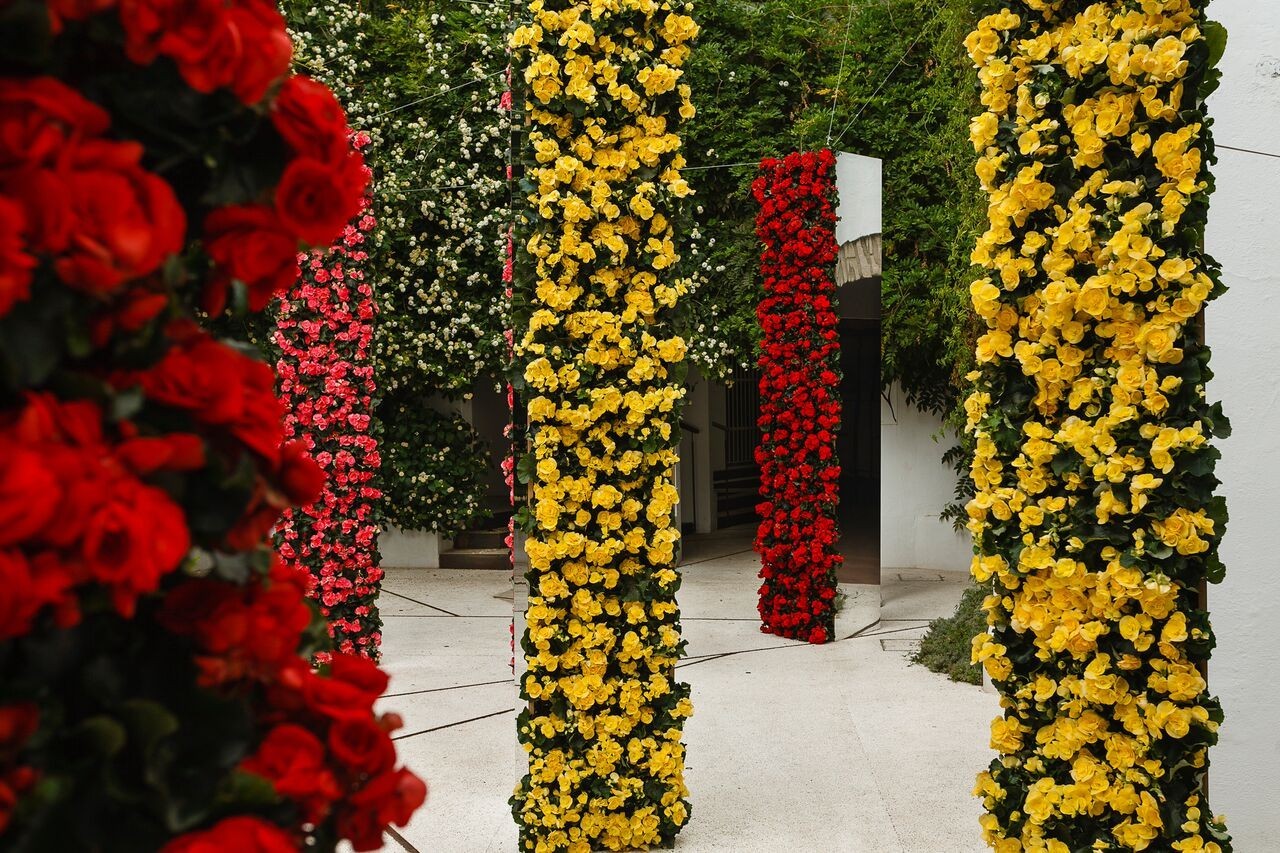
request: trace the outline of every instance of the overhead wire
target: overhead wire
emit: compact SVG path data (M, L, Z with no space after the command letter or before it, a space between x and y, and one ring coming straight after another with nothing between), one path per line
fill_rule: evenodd
M831 142L831 137L840 89L843 83L843 71L851 29L854 7L853 2L849 2L849 9L847 17L841 56L836 82L833 87L832 102L825 144L829 147Z

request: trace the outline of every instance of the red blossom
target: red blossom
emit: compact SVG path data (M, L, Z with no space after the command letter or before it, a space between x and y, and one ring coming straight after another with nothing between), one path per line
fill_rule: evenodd
M127 61L162 64L167 87L180 78L197 93L229 92L250 108L200 97L212 122L223 116L270 120L294 154L276 187L255 186L254 204L230 205L207 213L200 242L188 245L187 212L170 184L141 165L162 164L188 201L200 196L199 172L211 159L173 166L172 156L127 139L139 116L113 126L109 113L55 78L0 78L0 317L29 299L52 312L67 343L48 367L13 371L20 386L0 408L0 643L59 649L57 669L76 672L66 654L81 654L110 690L67 695L55 671L36 704L0 703L0 834L14 821L45 821L51 801L39 786L41 768L61 766L66 732L102 713L116 716L120 700L162 684L182 724L162 736L181 752L192 738L220 736L218 728L191 730L182 715L216 695L252 738L212 744L192 766L221 794L206 813L216 823L149 846L165 853L284 853L350 836L357 849L373 849L388 824L404 824L426 795L425 784L397 764L390 734L400 719L373 713L388 677L368 659L377 655L375 470L380 462L371 430L373 299L361 267L373 218L362 205L369 175L357 150L370 141L365 133L348 146L345 116L333 95L317 82L287 77L292 47L273 0L51 0L47 8L58 55L79 56L90 39L89 60L123 72L110 35L123 31ZM254 310L298 280L300 241L326 246L336 240L333 254L308 257L311 274L282 304L280 331L298 335L281 364L280 387L295 405L288 425L272 368L196 325L190 308L200 300L220 309L233 282L243 282ZM326 603L339 653L322 653L319 671L309 661L320 626L307 593ZM262 776L284 802L269 807L228 785L235 771ZM281 528L280 560L270 555L266 537L289 505L301 505ZM163 672L139 672L152 657L142 640L178 660ZM76 755L76 777L101 775L103 756ZM135 806L109 793L122 819ZM173 137L159 125L138 138ZM226 139L229 127L211 127L211 138ZM86 631L58 636L83 618ZM316 573L298 572L294 559L307 561ZM16 687L47 673L22 673ZM301 304L316 316L292 316ZM46 724L53 737L33 737Z
M305 76L295 75L286 79L275 102L272 118L275 128L297 154L313 158L322 162L338 163L346 158L349 150L347 119L337 99L329 88Z
M275 206L284 227L301 240L313 246L327 246L342 234L345 224L361 210L368 181L368 173L359 154L352 152L335 162L302 155L294 157L286 167L275 192Z
M344 835L350 839L355 851L375 851L381 849L383 828L389 825L404 826L417 808L426 800L427 788L424 782L408 770L402 768L381 774L373 779L344 804L345 808L339 819L339 826Z
M0 318L8 313L15 304L29 299L33 271L37 260L28 252L23 236L26 231L26 217L21 207L10 199L0 198Z
M132 61L146 66L162 55L175 63L187 84L197 91L207 94L221 88L228 88L247 105L261 101L273 83L287 73L292 55L292 47L283 18L275 4L264 0L120 0L120 18L125 34L126 52Z
M103 128L96 108L73 95L72 105L50 105L47 99L25 101L0 91L0 108L12 100L18 119L0 119L0 190L23 209L31 253L52 257L55 272L68 286L97 295L111 293L128 281L152 274L168 256L181 251L185 230L185 213L168 183L140 166L144 148L136 143L82 137ZM48 99L58 95L60 84L49 84ZM33 147L27 151L10 147L26 143Z
M173 840L161 848L160 853L227 853L232 850L238 853L296 853L300 845L291 835L275 825L257 817L239 816L224 819L209 829L188 833Z
M286 723L273 728L253 755L241 764L241 769L269 780L279 795L294 801L300 805L307 820L314 823L323 819L330 806L342 793L335 776L326 764L325 745L309 730L299 725Z
M203 307L212 317L221 314L226 304L227 291L233 281L241 281L247 289L247 306L250 311L259 311L265 308L276 294L285 290L295 282L299 273L297 258L298 237L283 226L274 209L261 205L223 207L214 210L206 219L204 225L205 251L215 263L214 273L206 284L203 296Z

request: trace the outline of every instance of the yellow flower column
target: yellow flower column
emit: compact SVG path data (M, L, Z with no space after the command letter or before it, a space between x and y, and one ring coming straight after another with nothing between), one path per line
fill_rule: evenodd
M518 235L515 300L520 392L527 403L528 451L516 468L529 487L529 502L516 518L526 532L530 597L522 646L528 668L520 688L529 705L517 722L530 765L511 802L526 851L636 849L669 844L689 817L681 726L692 710L687 685L676 682L674 667L683 650L677 602L674 466L677 460L685 344L673 331L674 307L688 285L673 272L678 259L672 220L690 189L681 176L679 125L694 114L680 71L697 30L686 5L637 0L534 3L512 39L526 121L524 189L528 203Z
M1109 0L1102 2L1023 0L983 19L966 44L979 72L986 111L971 124L979 177L989 195L989 226L973 256L990 273L972 285L973 305L987 327L977 344L977 388L965 405L977 444L972 473L977 495L967 508L976 544L974 577L993 591L985 602L991 630L974 640L974 650L1002 695L1003 716L992 723L992 745L1000 754L978 781L986 840L997 851L1227 851L1231 841L1203 798L1203 781L1222 714L1202 675L1214 638L1198 590L1223 574L1216 552L1227 514L1215 488L1213 436L1224 434L1226 422L1205 397L1209 352L1197 337L1196 317L1220 288L1216 264L1201 251L1213 154L1203 99L1218 78L1213 68L1226 35L1203 19L1204 0Z

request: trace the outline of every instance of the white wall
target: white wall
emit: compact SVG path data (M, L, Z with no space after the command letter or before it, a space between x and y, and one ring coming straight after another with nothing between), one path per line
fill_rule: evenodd
M1219 746L1211 752L1210 803L1214 810L1226 815L1239 852L1275 850L1280 843L1280 556L1277 515L1280 510L1280 248L1280 159L1219 149L1216 192L1212 198L1206 249L1223 265L1224 282L1232 289L1207 309L1206 326L1216 377L1208 389L1212 399L1221 399L1234 426L1233 436L1219 444L1224 455L1218 470L1232 517L1221 548L1228 574L1223 584L1211 588L1208 598L1219 643L1209 666L1209 687L1222 698L1226 716ZM1280 154L1280 4L1261 0L1217 0L1209 10L1229 31L1222 86L1208 101L1218 144Z
M882 195L882 160L846 152L837 152L836 162L837 202L837 223L835 233L837 245L843 245L866 235L881 233Z
M957 533L950 522L940 519L939 513L955 492L956 473L940 461L949 444L945 438L935 441L943 426L939 416L926 414L909 405L901 388L895 384L881 404L881 497L880 544L882 569L919 568L947 571L968 571L973 548L967 533Z

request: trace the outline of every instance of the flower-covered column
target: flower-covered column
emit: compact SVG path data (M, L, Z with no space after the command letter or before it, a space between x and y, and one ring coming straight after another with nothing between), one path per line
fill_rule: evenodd
M971 471L977 493L968 510L976 547L973 576L992 590L985 603L991 630L975 639L974 650L1002 696L1003 715L993 722L991 743L1001 754L979 778L985 837L996 850L1106 850L1227 851L1231 841L1204 798L1209 746L1216 742L1223 711L1207 690L1204 669L1215 640L1200 589L1224 573L1216 552L1227 514L1215 491L1213 435L1225 435L1225 419L1205 398L1209 351L1198 339L1196 317L1220 288L1216 263L1201 251L1214 154L1203 99L1213 86L1221 31L1204 21L1202 0L1149 3L1024 1L983 19L967 43L982 83L985 111L971 124L979 175L989 196L989 225L973 256L990 274L972 285L973 306L987 327L977 343L977 387L965 405L977 448Z
M759 369L761 443L755 454L761 470L759 525L754 545L762 561L759 608L763 631L815 643L826 643L833 636L838 567L840 563L838 522L840 465L835 450L841 416L839 335L834 275L838 249L835 237L835 157L829 149L764 160L752 191L760 207L755 227L764 246L761 259L764 294L757 311L762 333Z
M273 341L279 353L277 364L279 393L286 406L285 423L287 437L301 440L328 477L319 498L308 506L287 509L274 532L283 561L308 575L308 595L319 603L337 651L378 659L381 627L376 601L383 572L378 565L376 502L382 497L374 482L380 462L377 443L370 431L375 384L371 349L375 308L372 289L365 272L368 256L364 245L376 223L367 203L333 247L300 256L302 277L280 300ZM356 134L357 147L367 145L367 135Z
M338 99L324 86L293 72L287 25L272 2L233 0L197 3L24 2L0 4L0 43L10 45L0 71L0 850L222 851L379 850L388 825L405 825L427 794L424 783L398 763L393 739L400 717L374 711L389 677L367 658L332 650L324 621L305 598L305 580L278 557L269 535L287 507L314 504L326 479L302 442L287 439L274 371L243 340L221 337L199 322L233 311L233 331L297 281L299 252L331 245L361 208L369 178Z
M673 273L677 257L672 219L690 190L681 176L680 123L694 114L680 71L697 30L684 5L640 0L534 3L528 7L533 20L513 36L527 128L523 185L529 206L517 231L516 285L517 357L528 420L527 450L516 470L530 486L530 502L518 515L527 538L529 600L522 646L527 664L520 691L529 704L519 717L519 734L530 763L512 801L523 851L633 849L669 844L688 818L681 725L691 711L687 685L676 682L674 667L682 652L678 612L674 472L677 455L685 344L673 329L673 309L688 284Z

